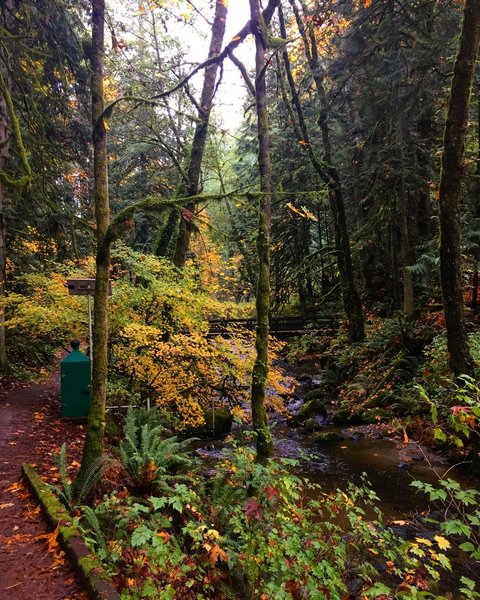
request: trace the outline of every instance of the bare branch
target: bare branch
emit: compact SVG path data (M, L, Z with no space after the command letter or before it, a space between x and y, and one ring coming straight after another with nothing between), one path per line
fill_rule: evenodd
M233 63L239 70L241 74L243 79L247 86L252 96L255 97L255 88L248 74L247 70L245 66L233 53L233 51L229 51L228 56Z

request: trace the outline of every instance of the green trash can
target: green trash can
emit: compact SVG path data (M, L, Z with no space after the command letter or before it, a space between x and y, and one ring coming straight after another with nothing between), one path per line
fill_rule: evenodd
M80 343L77 339L71 342L72 350L61 362L61 417L73 419L87 417L90 409L90 388L91 374L90 359L79 350Z

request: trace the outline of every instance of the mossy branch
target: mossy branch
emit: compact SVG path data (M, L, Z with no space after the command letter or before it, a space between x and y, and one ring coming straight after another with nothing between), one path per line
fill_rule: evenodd
M28 160L25 147L23 143L19 122L15 113L14 107L11 95L6 85L6 83L2 73L0 71L0 93L4 97L10 122L18 152L20 157L23 168L26 173L25 175L18 179L14 179L4 172L0 170L0 181L5 185L18 188L24 187L30 184L32 177L32 172Z

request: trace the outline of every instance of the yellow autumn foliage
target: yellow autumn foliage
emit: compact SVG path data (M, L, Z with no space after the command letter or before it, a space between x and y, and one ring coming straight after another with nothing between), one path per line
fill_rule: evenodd
M209 340L203 332L176 333L166 341L161 331L154 327L137 323L127 324L114 344L115 368L121 376L127 379L131 390L149 398L159 406L177 415L179 427L183 429L204 424L204 411L215 405L239 406L248 402L251 373L254 357L254 347L249 333L237 333L236 337ZM282 405L280 394L287 391L285 379L279 371L271 368L268 384L268 396L270 405L278 407ZM278 349L274 343L272 353Z
M184 429L202 424L205 410L217 406L237 407L237 415L247 422L250 418L249 403L252 370L255 356L254 333L239 329L231 331L228 337L208 339L208 319L251 316L252 305L219 299L216 293L222 288L221 296L225 296L223 276L209 268L201 275L202 285L193 271L179 272L167 261L136 252L119 243L114 250L114 267L112 271L113 294L109 301L110 311L110 380L115 394L110 398L114 404L151 400L172 416L173 425ZM35 370L53 361L60 346L67 347L72 338L81 338L85 349L88 335L88 315L86 297L68 295L66 278L93 278L94 264L92 258L73 265L58 265L55 272L26 274L15 278L14 288L5 301L7 332L11 346L18 349L15 361ZM287 391L288 382L279 369L272 367L267 384L267 401L272 408L284 406L280 395ZM270 347L273 362L282 345L272 339ZM211 247L211 260L220 268L219 258Z

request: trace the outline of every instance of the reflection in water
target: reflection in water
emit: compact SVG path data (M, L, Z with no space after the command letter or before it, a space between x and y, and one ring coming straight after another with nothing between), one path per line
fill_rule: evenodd
M426 453L424 461L413 460L405 466L398 451L404 447L402 441L388 438L376 439L344 440L338 445L319 447L314 444L313 436L302 435L295 429L282 426L273 429L275 458L288 458L298 460L298 465L292 469L297 476L306 477L311 481L320 484L323 491L328 493L339 488L345 490L349 483L361 484L363 472L381 501L379 505L385 518L397 518L426 509L428 504L425 496L416 492L409 484L416 478L428 482L434 482L445 472L445 467L437 456ZM228 448L224 450L220 442L214 445L200 448L196 451L207 464L212 466L223 457Z
M353 440L344 440L340 444L323 448L314 448L310 437L285 437L285 433L289 436L289 431L276 430L275 451L277 457L293 458L299 460L299 464L294 470L297 475L308 477L312 481L321 485L324 492L334 491L338 488L346 489L349 483L360 484L363 472L367 475L367 479L380 499L380 507L386 518L394 518L426 508L426 498L415 491L410 485L414 478L429 482L435 482L445 469L436 457L426 455L427 460L420 462L412 461L408 469L400 468L399 443L395 440L387 438L378 440L369 439Z

